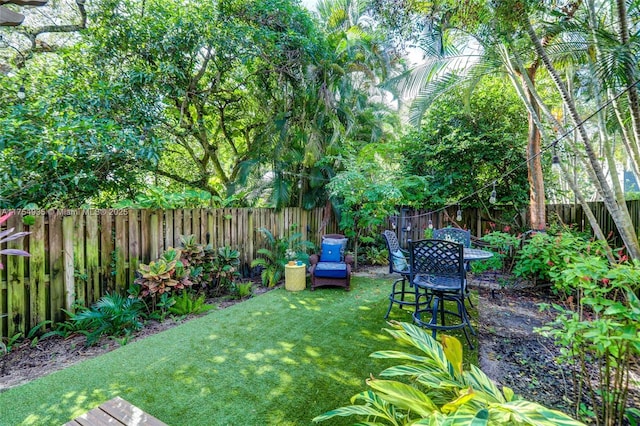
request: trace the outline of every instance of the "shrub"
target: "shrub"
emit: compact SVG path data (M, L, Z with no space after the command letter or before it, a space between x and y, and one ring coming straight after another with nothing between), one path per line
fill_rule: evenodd
M199 314L214 308L214 306L206 304L204 295L198 295L188 291L183 291L180 296L174 297L175 303L169 308L169 312L175 315L183 316L190 314Z
M577 260L582 256L590 253L594 254L602 252L603 242L592 241L577 234L566 228L559 231L538 232L525 242L516 257L516 262L513 272L515 276L532 279L535 283L539 282L550 283L558 280L563 270L571 263Z
M517 249L520 245L521 240L517 237L506 232L496 231L484 235L480 240L488 245L487 249L495 254L492 258L482 262L476 262L472 263L472 271L478 273L488 270L501 270L506 273L511 272L515 261L515 254Z
M373 265L388 265L388 257L389 259L388 250L385 248L381 249L375 246L367 246L364 251L365 251L365 257L368 264Z
M239 257L239 252L227 246L218 248L217 253L212 266L211 275L213 278L208 294L215 296L220 295L233 290L235 281L241 275L238 271L240 262Z
M196 242L194 234L181 238L181 261L189 270L189 279L193 284L194 288L204 290L208 295L213 297L223 295L231 290L233 281L240 275L238 271L239 263L239 252L228 247L221 247L216 251L210 244L205 246Z
M180 260L180 251L171 248L164 253L162 257L147 264L140 264L138 270L140 276L133 282L141 287L140 296L143 297L150 296L155 302L155 295L169 292L173 289L181 289L193 285L188 276L188 271Z
M379 351L370 355L375 358L404 360L408 363L388 368L380 374L385 380L372 377L366 380L367 385L371 388L352 397L352 405L332 410L313 419L315 423L339 416L361 416L365 418L360 424L379 425L385 424L402 425L452 425L457 424L476 425L583 425L565 414L519 398L507 387L500 389L480 370L473 365L467 372L463 368L462 345L456 338L441 334L442 345L434 339L425 330L412 324L391 322L392 329L385 330L402 344L412 346L419 350L420 354L397 351ZM401 383L393 378L409 378ZM365 404L354 404L360 400Z
M253 292L253 282L245 282L243 283L234 283L232 292L235 298L240 299L246 298L252 296Z
M293 232L298 225L295 224L290 227L291 235L287 238L283 237L277 238L266 228L259 228L259 232L265 237L268 247L259 249L257 253L263 257L252 260L251 267L262 267L261 277L263 286L274 287L282 278L284 274L285 266L290 256L288 252L292 251L296 253L296 258L307 264L309 263L309 257L307 250L315 247L311 242L302 239L302 234L298 232Z
M124 297L117 294L106 294L90 308L79 308L80 312L71 315L70 321L75 324L75 330L86 335L86 346L90 346L96 343L100 337L104 335L116 337L125 336L126 339L135 331L139 330L143 327L142 318L142 310L145 306L139 299Z
M610 267L604 258L588 256L567 266L556 285L564 289L576 290L577 299L576 310L553 305L558 314L554 321L537 330L540 334L553 337L562 350L559 361L567 365L573 370L575 415L582 411L583 392L589 395L592 405L591 411L601 425L623 425L625 414L631 419L632 410L626 408L632 366L635 358L640 354L640 301L635 294L640 281L640 261Z

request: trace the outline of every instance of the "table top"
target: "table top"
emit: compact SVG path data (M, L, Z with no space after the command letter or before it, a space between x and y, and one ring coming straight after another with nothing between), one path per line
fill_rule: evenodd
M493 257L493 253L485 250L468 248L464 248L464 260L466 261L485 260Z

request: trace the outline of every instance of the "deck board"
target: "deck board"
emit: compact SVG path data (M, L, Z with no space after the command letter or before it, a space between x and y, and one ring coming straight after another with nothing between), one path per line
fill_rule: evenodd
M105 425L114 426L167 426L166 424L123 399L119 397L115 397L90 411L65 424L65 426L86 426L84 425L99 426Z

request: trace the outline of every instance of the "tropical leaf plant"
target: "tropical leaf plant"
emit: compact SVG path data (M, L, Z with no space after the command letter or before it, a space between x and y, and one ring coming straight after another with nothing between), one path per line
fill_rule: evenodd
M179 259L167 260L164 256L154 261L152 261L148 264L140 264L138 270L139 276L135 281L136 284L141 286L140 297L153 296L169 292L174 289L182 289L186 287L190 287L192 283L189 278L189 274L183 263ZM171 253L169 257L180 256L180 250L169 249L167 252Z
M9 228L5 230L0 232L0 244L1 244L18 239L30 234L30 232L18 232L14 233L15 228ZM0 250L0 255L8 255L29 256L29 253L23 250L7 248ZM8 213L0 217L0 225L6 222L13 214L13 211ZM3 269L3 265L0 261L0 270Z
M75 323L78 331L86 335L86 346L90 346L96 343L101 336L106 335L116 337L124 336L127 338L135 331L139 330L143 327L142 318L142 312L144 305L139 299L131 298L115 294L106 294L90 308L83 308L80 312L71 315L71 322Z
M295 231L297 225L293 224L290 229L291 232L289 237L282 237L276 238L267 228L258 228L265 238L268 247L258 249L257 253L262 257L257 258L252 261L251 267L258 267L262 268L261 277L263 285L269 287L275 286L283 276L285 267L288 260L287 252L292 251L296 253L296 258L308 264L309 255L306 250L315 248L312 242L302 239L302 233Z
M418 349L419 353L389 350L374 352L371 357L381 359L397 359L404 363L386 369L380 373L382 380L372 376L366 382L370 389L351 397L351 405L332 410L314 418L314 423L341 416L360 416L365 418L356 424L367 425L506 425L583 425L562 412L547 408L539 404L521 399L508 387L498 388L485 373L473 365L466 371L463 366L462 345L457 338L441 334L441 343L434 339L423 329L412 324L392 321L386 331L405 347L409 346ZM399 381L395 378L405 378L410 380Z

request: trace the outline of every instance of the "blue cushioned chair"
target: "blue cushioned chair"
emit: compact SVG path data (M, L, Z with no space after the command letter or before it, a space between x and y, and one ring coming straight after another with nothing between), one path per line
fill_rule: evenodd
M346 291L350 291L350 282L353 257L346 253L347 239L344 235L338 234L327 234L322 237L322 247L320 253L311 255L309 259L311 265L309 269L311 277L311 291L318 287L327 286L333 286L344 287Z

